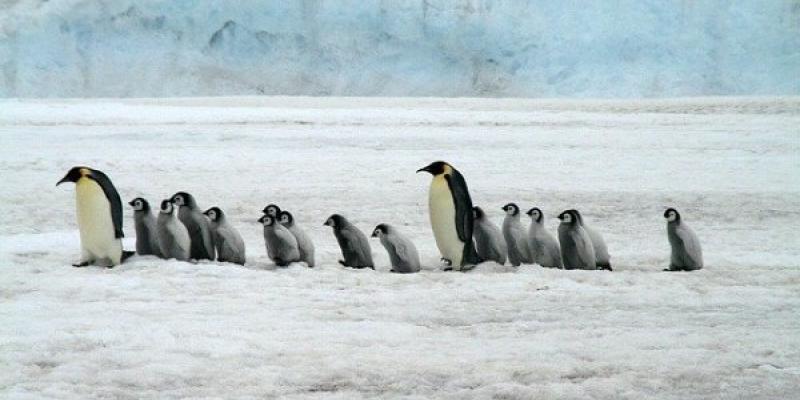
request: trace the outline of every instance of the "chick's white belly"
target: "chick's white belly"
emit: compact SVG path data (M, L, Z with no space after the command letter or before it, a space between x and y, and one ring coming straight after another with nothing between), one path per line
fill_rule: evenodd
M431 185L429 203L431 223L437 245L442 256L451 261L453 266L459 266L462 260L464 243L459 239L455 222L455 206L446 181L440 177L436 177Z

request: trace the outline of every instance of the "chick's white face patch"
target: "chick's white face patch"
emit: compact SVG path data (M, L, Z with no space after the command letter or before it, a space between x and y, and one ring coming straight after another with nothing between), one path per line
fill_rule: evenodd
M673 211L669 211L667 215L667 220L670 222L674 222L677 218L676 213Z

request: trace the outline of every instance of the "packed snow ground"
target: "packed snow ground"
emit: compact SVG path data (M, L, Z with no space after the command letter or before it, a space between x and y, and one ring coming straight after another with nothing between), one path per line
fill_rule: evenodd
M611 102L449 99L194 98L73 101L0 101L0 164L3 175L0 205L0 397L12 399L67 398L454 398L601 398L606 399L797 398L800 388L800 239L796 231L800 201L800 98L707 99ZM576 206L607 239L615 272L560 271L486 264L469 273L441 273L427 217L428 176L413 172L436 158L448 160L465 174L474 200L500 224L502 205L510 201L543 208L553 231L559 210ZM72 187L53 187L71 165L87 164L108 173L125 201L141 195L155 202L183 189L194 194L203 207L218 205L227 212L248 243L248 264L244 267L214 263L193 264L139 257L115 269L69 267L79 256ZM388 258L377 240L372 240L378 271L358 271L339 268L336 241L323 221L334 211L345 215L366 232L382 221L400 226L418 246L426 269L415 275L388 274ZM275 269L266 257L258 217L268 201L290 209L317 244L319 268ZM705 251L706 269L695 273L663 273L669 254L662 213L666 206L676 206L699 235ZM133 249L132 211L125 205L125 247Z

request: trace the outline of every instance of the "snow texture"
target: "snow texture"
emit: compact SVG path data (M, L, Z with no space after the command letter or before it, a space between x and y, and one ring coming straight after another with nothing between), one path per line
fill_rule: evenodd
M800 237L795 230L800 212L800 98L746 98L594 102L538 100L299 98L274 98L0 101L0 167L4 173L0 201L0 399L318 398L495 399L635 399L796 398L800 390ZM510 201L544 209L547 229L555 231L557 212L575 206L607 238L615 272L567 271L485 264L468 273L441 272L427 214L429 176L413 172L436 158L449 160L464 174L475 200L498 225L503 217L500 207ZM80 256L72 187L53 185L70 166L87 164L107 172L125 201L141 195L155 203L181 189L193 193L202 207L221 206L244 237L250 259L245 267L209 262L194 264L137 256L116 269L69 267ZM343 269L336 262L340 252L324 218L341 212L366 233L381 221L399 226L418 246L424 267L420 274L390 274L388 257L377 240L371 239L378 271ZM269 201L290 209L317 245L318 267L275 269L266 257L258 216ZM665 273L670 254L662 211L675 205L702 240L707 268L695 273ZM132 209L125 205L125 248L134 249Z
M743 0L505 1L483 0L301 1L85 0L7 0L0 3L0 97L114 97L277 94L294 95L554 97L654 97L710 95L800 95L800 0Z

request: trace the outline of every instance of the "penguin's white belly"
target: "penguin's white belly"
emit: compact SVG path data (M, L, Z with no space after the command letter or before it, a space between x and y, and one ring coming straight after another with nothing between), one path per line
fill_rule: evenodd
M456 211L452 196L447 182L442 175L434 177L431 186L429 196L429 203L431 223L437 245L443 257L451 261L454 268L458 268L461 264L464 247L464 243L459 239L455 222Z
M82 178L76 184L76 198L77 214L81 243L84 253L88 253L89 259L84 261L94 261L106 258L117 264L121 255L121 241L116 237L109 203L101 187L95 182L87 178Z

